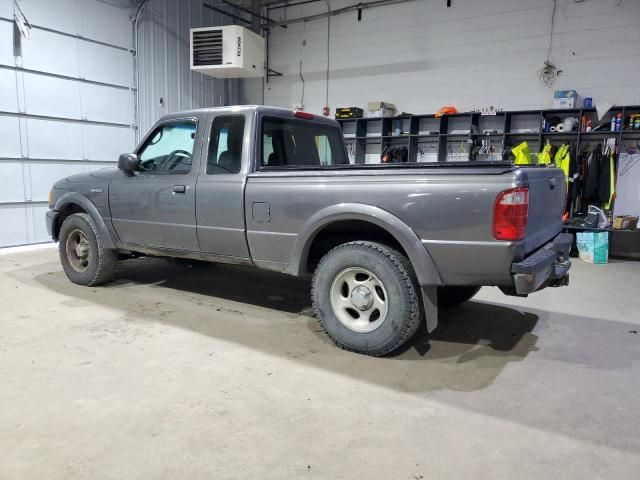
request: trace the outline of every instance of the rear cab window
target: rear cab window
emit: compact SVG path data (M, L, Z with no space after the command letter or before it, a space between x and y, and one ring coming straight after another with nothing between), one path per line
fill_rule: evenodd
M329 167L336 165L348 165L349 162L345 152L340 129L335 126L312 122L308 120L273 117L265 116L262 121L262 150L260 169L285 168L308 168Z

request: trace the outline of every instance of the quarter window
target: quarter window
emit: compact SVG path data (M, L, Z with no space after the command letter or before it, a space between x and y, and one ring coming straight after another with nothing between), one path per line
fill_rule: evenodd
M185 174L191 170L195 140L196 126L195 122L177 122L159 126L148 139L138 154L141 170L177 174Z
M207 174L236 174L240 172L241 166L243 143L245 116L239 115L234 115L232 116L219 116L214 118L209 146L207 165Z

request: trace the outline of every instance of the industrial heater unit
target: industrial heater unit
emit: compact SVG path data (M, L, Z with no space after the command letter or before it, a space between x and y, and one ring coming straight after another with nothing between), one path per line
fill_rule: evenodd
M261 36L243 27L233 25L229 26L196 28L190 30L190 48L191 70L198 71L206 75L216 78L232 78L263 77L265 73L265 41Z

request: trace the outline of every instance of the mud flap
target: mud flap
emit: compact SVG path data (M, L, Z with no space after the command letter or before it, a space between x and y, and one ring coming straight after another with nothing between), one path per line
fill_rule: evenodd
M422 286L421 290L427 330L430 333L435 330L438 324L438 300L437 296L438 286Z

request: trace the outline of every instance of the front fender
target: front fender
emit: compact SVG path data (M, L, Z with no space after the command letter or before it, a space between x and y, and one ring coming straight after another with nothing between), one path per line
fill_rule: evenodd
M394 215L378 207L364 204L352 203L342 203L327 207L315 213L304 223L294 245L290 265L292 275L299 275L304 273L310 247L317 234L326 226L336 221L351 220L359 220L374 224L384 229L396 239L408 255L417 276L420 285L443 285L442 281L436 265L428 251L411 228Z
M85 196L77 192L68 192L61 196L56 202L52 209L56 213L52 220L52 237L54 241L58 241L57 234L55 230L55 223L60 212L70 205L75 204L81 207L92 219L96 225L103 241L104 247L108 249L115 249L119 248L119 243L118 238L114 231L108 227L95 205Z

